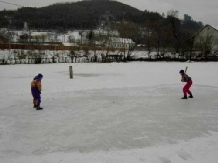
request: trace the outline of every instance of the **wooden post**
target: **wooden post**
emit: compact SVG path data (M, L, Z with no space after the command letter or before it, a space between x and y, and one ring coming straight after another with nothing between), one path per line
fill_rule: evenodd
M70 79L74 78L73 77L73 73L72 66L69 66L69 71Z

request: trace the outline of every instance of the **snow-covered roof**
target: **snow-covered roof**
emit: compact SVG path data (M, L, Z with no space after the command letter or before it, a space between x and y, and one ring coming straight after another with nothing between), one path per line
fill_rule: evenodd
M62 43L64 46L79 46L75 43L67 43L66 42Z

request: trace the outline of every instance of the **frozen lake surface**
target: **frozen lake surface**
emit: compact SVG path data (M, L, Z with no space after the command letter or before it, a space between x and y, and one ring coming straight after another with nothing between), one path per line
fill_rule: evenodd
M34 65L13 65L0 67L0 90L0 163L20 163L31 162L35 163L48 162L58 163L83 162L99 163L120 162L178 163L182 162L199 163L215 163L218 158L218 97L218 76L215 71L218 67L218 63L158 63L134 62L132 63L90 64L56 64ZM42 81L42 106L45 110L37 111L32 108L32 98L30 92L30 82L37 73L41 73L45 76ZM180 82L179 70L183 68L188 65L188 73L193 79L194 84L192 88L194 99L181 100L183 83ZM68 79L68 65L73 65L74 79Z

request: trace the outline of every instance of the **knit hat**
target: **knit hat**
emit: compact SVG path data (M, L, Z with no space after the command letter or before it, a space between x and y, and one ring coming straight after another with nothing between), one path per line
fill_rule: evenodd
M40 72L38 75L39 78L42 78L43 76Z
M183 74L184 72L184 70L181 70L178 72Z

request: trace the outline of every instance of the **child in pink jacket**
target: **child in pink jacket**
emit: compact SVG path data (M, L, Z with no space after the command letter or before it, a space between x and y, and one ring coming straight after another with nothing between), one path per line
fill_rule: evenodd
M183 99L194 98L193 97L192 92L190 90L191 84L192 86L192 81L191 77L188 76L184 71L185 70L180 70L179 72L181 76L181 80L182 82L186 82L185 86L183 88L184 97L180 98ZM187 94L189 94L189 97L187 98Z

